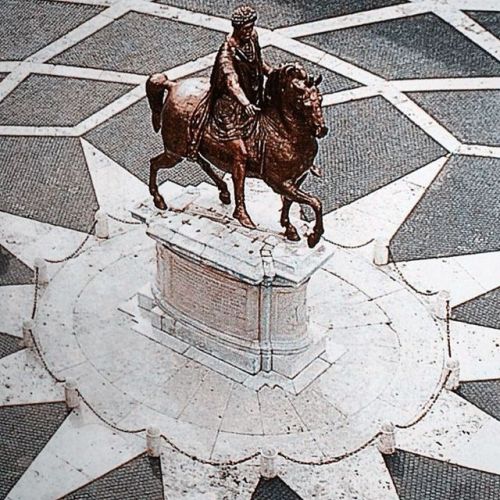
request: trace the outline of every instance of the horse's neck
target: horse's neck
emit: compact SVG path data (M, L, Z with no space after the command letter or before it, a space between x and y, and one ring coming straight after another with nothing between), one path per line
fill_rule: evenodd
M285 141L294 144L305 143L312 141L313 139L305 124L299 122L291 113L273 107L267 109L264 114L264 127L272 129L273 135L277 135Z

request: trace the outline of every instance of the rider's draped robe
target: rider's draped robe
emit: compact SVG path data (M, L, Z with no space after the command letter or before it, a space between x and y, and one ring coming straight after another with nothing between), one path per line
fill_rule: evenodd
M252 105L260 106L263 98L263 66L261 52L257 36L254 32L245 50L237 46L229 35L220 48L215 61L210 80L210 88L198 105L192 116L189 129L188 157L196 158L202 137L205 130L212 136L220 141L227 141L237 139L246 139L254 132L257 122L256 117L251 117L247 115L241 100L245 101L245 96ZM231 75L236 75L239 86L231 92L228 86L228 81Z

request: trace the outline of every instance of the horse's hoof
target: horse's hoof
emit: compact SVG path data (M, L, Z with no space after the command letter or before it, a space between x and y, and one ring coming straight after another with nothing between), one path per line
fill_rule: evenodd
M219 198L222 203L226 205L229 205L231 202L231 197L229 192L227 191L223 192L222 190L219 194Z
M285 235L288 240L293 241L299 241L300 239L300 237L295 227L293 226L288 226L285 232Z
M320 235L317 234L313 232L314 233L309 234L307 238L308 245L311 249L312 248L316 246L320 239Z
M154 205L160 210L166 210L167 208L167 206L162 196L160 195L158 196L154 196Z
M240 223L243 226L250 229L256 229L255 225L247 213L243 211L234 211L233 215Z

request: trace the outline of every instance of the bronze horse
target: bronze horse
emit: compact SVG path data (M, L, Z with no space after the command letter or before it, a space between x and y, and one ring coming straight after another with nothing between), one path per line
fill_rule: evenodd
M308 245L314 248L323 234L322 205L320 199L302 191L300 187L310 169L314 169L313 164L318 149L317 139L325 136L329 129L325 125L321 107L322 98L318 86L321 80L321 76L315 80L298 64L286 64L272 72L267 81L262 109L258 116L255 132L245 141L250 158L247 165L246 175L264 180L274 191L282 196L283 204L280 221L285 230L285 236L290 240L296 241L301 238L289 218L290 205L294 202L309 205L315 213L315 225L311 234L307 236ZM165 201L157 189L157 171L163 168L170 168L186 158L190 120L198 104L208 89L209 81L205 78L191 78L178 81L170 81L163 75L152 75L145 86L153 117L153 124L156 130L161 127L164 149L163 153L151 159L149 189L157 208L166 209ZM207 127L201 140L197 162L219 188L219 197L222 203L229 204L231 200L226 183L213 169L212 164L226 172L232 172L234 153L227 143L220 142L211 136ZM163 100L165 90L169 92Z

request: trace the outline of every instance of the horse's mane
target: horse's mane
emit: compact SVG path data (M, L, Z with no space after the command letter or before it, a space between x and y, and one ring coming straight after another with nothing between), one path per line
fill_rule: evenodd
M281 66L277 69L271 72L267 79L264 94L264 107L267 108L273 105L281 108L282 86L283 79L286 74L287 69L292 67L294 64L286 64Z

